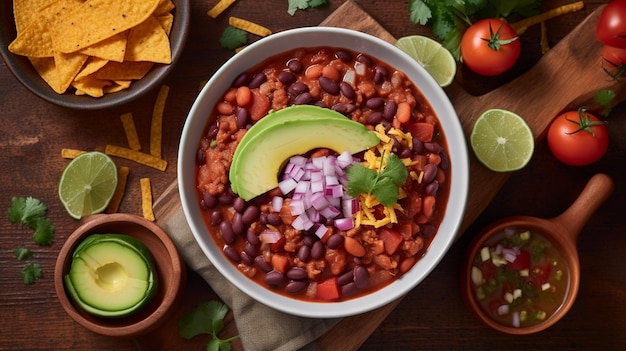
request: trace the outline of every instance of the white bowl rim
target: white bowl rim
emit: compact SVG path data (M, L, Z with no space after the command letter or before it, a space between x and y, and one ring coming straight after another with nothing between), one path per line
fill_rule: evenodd
M469 185L469 166L465 137L456 112L446 94L422 66L391 44L376 37L355 30L333 27L302 27L273 34L250 45L219 68L199 94L191 108L183 128L178 157L178 183L183 211L196 241L217 270L238 288L260 303L289 314L314 318L332 318L356 315L381 307L405 295L429 275L445 255L457 236L464 214ZM232 263L228 261L216 245L202 220L195 222L189 219L201 218L195 187L184 188L184 181L195 184L195 163L198 144L214 105L238 74L247 70L273 55L300 47L323 47L348 48L357 52L362 52L377 58L399 70L405 72L431 104L443 126L450 153L451 169L451 183L450 196L455 195L454 203L449 200L444 218L427 252L412 269L387 286L361 297L338 302L313 302L300 300L275 293L244 276ZM441 102L435 106L434 101Z

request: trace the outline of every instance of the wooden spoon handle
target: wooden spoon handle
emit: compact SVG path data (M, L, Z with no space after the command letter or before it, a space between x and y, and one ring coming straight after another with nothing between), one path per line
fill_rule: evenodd
M609 197L613 190L614 186L612 179L606 174L599 173L593 176L589 181L579 196L570 207L557 217L552 220L564 227L571 239L575 242L580 232L585 224L602 203Z

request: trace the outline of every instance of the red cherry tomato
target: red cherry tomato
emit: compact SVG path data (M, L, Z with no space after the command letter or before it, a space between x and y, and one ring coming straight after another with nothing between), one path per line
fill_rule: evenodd
M590 164L595 162L602 158L608 149L609 139L609 135L606 125L596 117L589 113L583 108L576 111L570 111L562 114L553 120L548 130L547 139L548 145L553 155L563 163L574 166L581 166Z
M622 48L626 48L626 0L614 0L609 2L601 12L596 29L596 36L598 40L607 45Z
M484 19L476 22L469 27L465 32L461 41L461 53L464 64L475 73L486 76L494 76L503 73L512 67L519 57L521 50L521 45L516 33L509 24L498 19Z
M612 77L616 79L625 74L626 74L626 48L620 48L604 45L602 49L602 66L605 71Z

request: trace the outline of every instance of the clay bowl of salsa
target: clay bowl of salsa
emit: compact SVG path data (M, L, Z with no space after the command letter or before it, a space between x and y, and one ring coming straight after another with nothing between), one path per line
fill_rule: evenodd
M559 216L549 219L545 219L527 216L515 216L502 219L487 226L479 233L470 246L462 276L462 292L465 300L471 311L483 322L496 330L513 335L525 335L539 332L557 323L569 310L575 302L580 282L580 268L576 241L584 225L599 206L606 200L613 190L613 181L605 174L596 174L590 180L583 191L571 206Z
M383 306L407 293L427 276L444 256L454 239L464 212L468 186L468 166L466 145L458 117L445 93L420 65L392 45L375 37L348 29L315 27L284 31L259 40L238 53L217 71L200 93L190 111L182 133L178 162L178 180L183 210L195 238L205 255L230 282L257 301L283 312L306 317L325 318L355 315ZM373 201L361 207L361 195L347 196L346 171L369 158L373 168L362 172L379 172L374 166L383 156L392 170L385 176L388 188L399 190L395 209L391 210ZM389 174L398 174L400 178L397 185ZM398 117L407 106L406 120Z

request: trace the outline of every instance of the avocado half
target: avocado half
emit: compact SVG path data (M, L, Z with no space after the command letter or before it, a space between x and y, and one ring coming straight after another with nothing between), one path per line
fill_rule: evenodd
M73 252L71 267L69 273L65 275L64 280L69 295L78 306L90 314L102 317L123 317L134 313L150 302L157 292L157 281L156 270L149 249L140 241L130 236L122 234L92 234L81 242Z
M371 148L380 142L376 134L370 131L362 124L347 118L343 115L330 109L308 105L295 105L276 111L271 112L251 127L244 136L235 151L229 174L232 190L247 201L278 186L278 175L282 166L288 158L318 148L329 148L340 154L346 151L352 154Z

